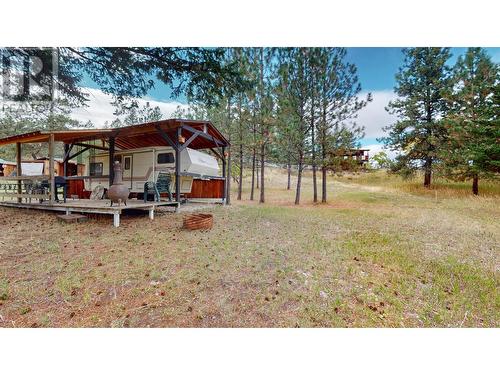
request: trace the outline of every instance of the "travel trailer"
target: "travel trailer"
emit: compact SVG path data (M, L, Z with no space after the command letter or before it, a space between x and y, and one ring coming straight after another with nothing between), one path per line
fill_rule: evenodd
M171 147L155 147L115 151L114 160L121 163L123 170L123 181L129 188L131 193L143 194L145 182L156 182L161 174L171 175L171 191L175 191L175 150ZM219 166L216 158L208 154L187 147L180 153L180 194L191 194L194 180L204 180L223 179L219 175ZM86 167L89 177L85 182L85 190L91 191L99 185L109 189L109 154L105 152L98 152L89 156Z

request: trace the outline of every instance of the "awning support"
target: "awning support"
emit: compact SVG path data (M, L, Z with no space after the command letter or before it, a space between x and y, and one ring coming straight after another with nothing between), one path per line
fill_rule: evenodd
M49 146L48 150L49 156L49 165L50 187L50 204L54 204L55 202L56 190L55 192L56 187L55 182L55 168L54 151L55 147L54 142L54 135L52 132L49 136Z
M116 138L113 137L109 138L109 187L111 187L113 183L114 179L114 166L115 146L115 139Z
M16 143L16 164L17 170L16 174L18 177L22 176L22 158L21 143L17 142L19 143ZM17 183L17 191L19 195L22 194L22 181L19 179ZM18 203L22 203L22 198L18 196Z
M158 125L157 124L156 128L158 132L161 136L172 148L176 149L176 144L178 143L178 139L175 144L170 138L166 132Z
M72 144L64 144L64 153L63 162L66 162L70 159L69 156L72 150L74 145Z
M176 208L176 212L178 212L180 203L181 202L180 193L180 160L181 154L180 150L179 139L182 135L181 131L181 127L177 128L177 135L174 148L175 150L175 184L176 200L178 204Z
M213 148L210 148L210 149L221 161L223 158L218 151Z
M185 143L180 146L180 151L182 151L186 148L187 148L190 143L195 139L198 137L198 133L193 133L191 136Z
M227 190L227 186L226 167L226 162L225 151L225 147L222 147L222 177L224 178L223 191L223 200L224 204L226 204Z
M68 157L71 149L73 145L65 144L64 145L64 149L63 168L63 175L65 178L68 174Z
M87 147L83 149L68 157L67 160L68 161L75 158L76 157L88 150L89 150L89 147Z
M212 136L208 134L198 130L188 125L184 124L183 123L180 127L194 134L195 133L202 137L215 143L216 145L220 146L224 146L226 145L216 139Z
M104 151L109 151L109 148L102 146L95 145L91 144L83 143L74 143L75 146L77 146L91 148L96 149Z

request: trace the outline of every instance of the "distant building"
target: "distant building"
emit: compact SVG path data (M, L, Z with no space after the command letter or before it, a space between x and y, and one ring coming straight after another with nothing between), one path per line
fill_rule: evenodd
M344 160L350 160L348 159L354 160L360 165L368 164L369 160L369 149L350 149L348 150L343 151L342 155Z
M343 150L338 150L329 154L330 158L330 169L334 170L344 170L344 171L364 169L369 162L369 149L345 149Z

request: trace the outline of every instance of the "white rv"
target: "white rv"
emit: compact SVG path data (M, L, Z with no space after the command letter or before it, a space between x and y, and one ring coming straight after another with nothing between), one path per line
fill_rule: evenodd
M175 152L172 147L154 147L129 150L116 150L114 160L121 162L123 169L123 181L130 189L130 193L143 193L145 182L156 182L160 173L170 174L172 178L171 191L175 193ZM218 161L212 156L193 149L187 148L180 152L180 185L181 193L191 193L192 186L194 178L203 179L220 178ZM101 185L105 188L109 188L109 180L105 176L109 175L109 154L105 152L98 152L90 156L87 162L86 169L90 177L85 182L85 190L92 191L96 186Z

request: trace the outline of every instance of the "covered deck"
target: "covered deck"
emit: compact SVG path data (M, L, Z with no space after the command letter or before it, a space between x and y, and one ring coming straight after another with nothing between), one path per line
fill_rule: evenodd
M137 210L148 211L150 220L153 220L155 209L160 206L171 206L178 207L178 203L165 201L157 202L145 202L138 200L131 200L127 201L127 205L122 204L119 206L115 205L111 206L111 201L107 199L98 200L83 199L81 200L70 201L52 204L48 201L38 202L24 202L20 203L13 201L0 201L0 207L8 207L63 212L67 215L74 213L113 215L113 225L118 228L120 224L120 215L126 210Z
M174 206L178 213L181 202L180 185L180 159L181 151L188 147L195 149L210 149L222 162L223 194L222 202L225 203L227 192L226 151L229 147L229 143L224 137L210 122L176 119L172 119L112 129L96 129L53 131L39 131L17 135L0 139L0 146L16 144L16 176L0 176L0 202L0 206L9 207L61 211L68 215L73 212L107 214L114 215L114 226L119 226L121 213L125 210L143 210L149 212L149 217L153 220L155 208L159 206ZM54 149L56 141L64 144L63 167L65 181L90 178L92 176L68 176L68 162L89 149L106 150L109 154L109 176L101 176L107 178L111 187L114 178L112 165L115 151L146 147L171 146L175 152L175 201L145 202L133 199L127 201L127 205L111 206L111 202L106 199L95 200L91 199L67 199L65 194L63 203L57 200L57 183L54 169L55 163ZM28 143L48 143L49 175L25 176L22 172L22 145ZM42 191L32 188L34 186L39 186L42 181L49 185ZM72 151L77 145L80 151Z

